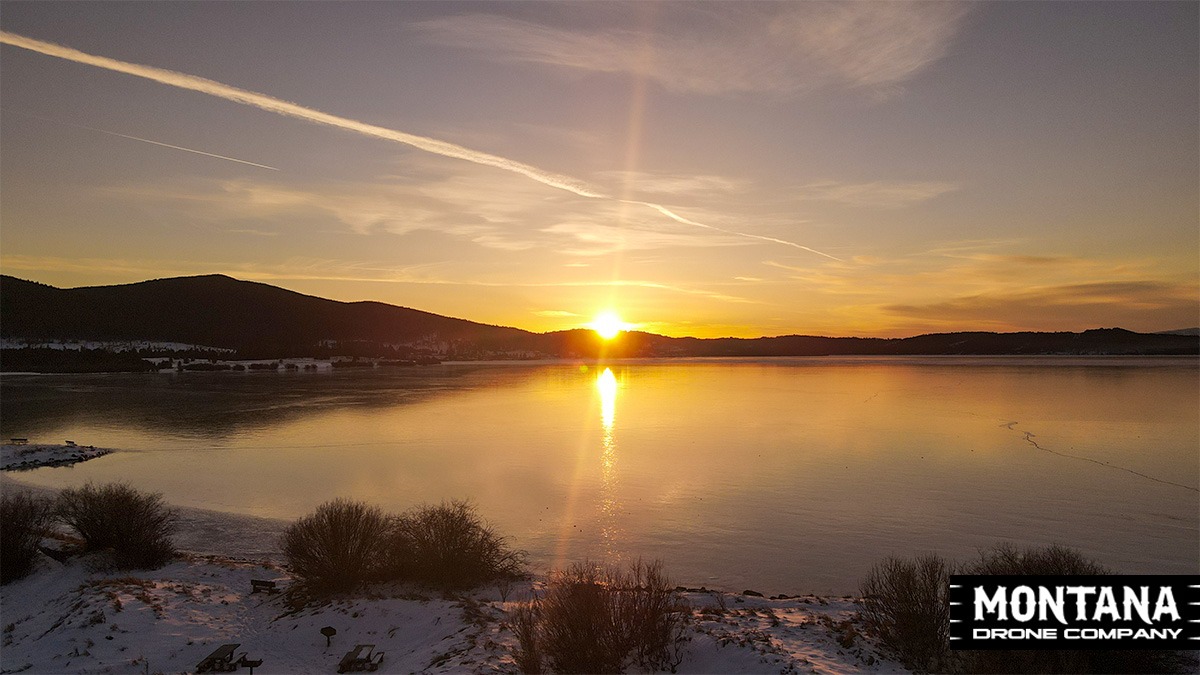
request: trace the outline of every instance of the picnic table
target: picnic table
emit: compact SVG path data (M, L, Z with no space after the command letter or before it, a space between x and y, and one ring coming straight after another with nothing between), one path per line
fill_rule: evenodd
M215 650L198 664L195 673L216 672L232 672L243 666L249 667L252 674L255 667L261 666L263 660L249 660L245 651L235 658L234 651L239 647L240 643L223 644Z
M384 652L374 652L374 644L359 644L342 658L338 667L337 673L372 671L377 670L384 656Z
M233 643L220 646L198 664L196 668L196 673L213 672L231 672L237 669L238 665L234 658L234 652L241 643Z

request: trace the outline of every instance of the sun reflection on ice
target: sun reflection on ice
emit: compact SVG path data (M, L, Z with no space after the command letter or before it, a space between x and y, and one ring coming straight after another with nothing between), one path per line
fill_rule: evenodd
M605 433L605 446L610 445L615 415L615 407L618 384L615 376L610 368L606 368L597 378L596 384L601 400L601 415L602 423Z
M607 557L611 560L620 556L616 544L622 539L616 521L621 506L616 494L618 482L616 446L614 430L616 400L619 384L610 367L597 376L596 386L600 396L601 408L601 421L603 429L601 463L601 516L604 521L601 530Z

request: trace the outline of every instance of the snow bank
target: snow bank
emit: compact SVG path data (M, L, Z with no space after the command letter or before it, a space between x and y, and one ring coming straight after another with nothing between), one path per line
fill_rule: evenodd
M48 444L9 443L0 446L0 470L21 470L47 466L66 466L109 454L113 450L88 446L80 446L72 443L59 445Z

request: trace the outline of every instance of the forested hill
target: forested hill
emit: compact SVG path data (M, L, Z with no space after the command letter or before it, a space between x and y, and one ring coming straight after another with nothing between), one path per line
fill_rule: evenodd
M975 332L932 334L900 339L785 336L750 339L726 338L711 339L675 338L639 332L626 333L607 344L585 329L538 334L514 328L492 326L376 302L341 302L305 295L261 283L241 281L220 274L156 280L124 285L61 289L8 276L0 277L0 336L12 341L171 342L235 350L239 356L250 358L351 354L385 356L396 354L428 354L443 358L517 358L542 357L920 355L1100 355L1160 355L1200 353L1200 338L1193 335L1135 333L1117 328L1051 333L1029 332L1009 333Z

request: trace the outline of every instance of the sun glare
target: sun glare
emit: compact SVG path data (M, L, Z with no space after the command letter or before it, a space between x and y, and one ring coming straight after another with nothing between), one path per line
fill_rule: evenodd
M629 324L622 322L619 316L613 312L610 311L598 314L589 326L599 335L606 340L614 338L622 331L628 330Z

